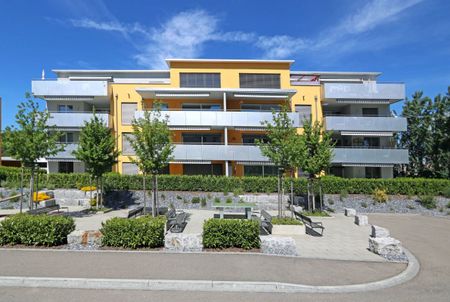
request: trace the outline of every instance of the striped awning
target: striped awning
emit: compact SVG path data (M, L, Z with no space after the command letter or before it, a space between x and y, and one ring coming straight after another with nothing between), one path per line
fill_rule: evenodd
M238 131L266 131L266 128L260 127L235 127L234 129Z
M342 167L386 167L391 168L394 166L391 164L373 164L369 163L359 164L351 164L346 163L348 164L342 164Z
M211 161L194 160L190 161L174 161L168 162L171 164L211 164Z
M44 96L44 99L48 101L88 101L93 101L95 97L91 96L66 96L68 97L60 96Z
M375 100L357 99L336 99L337 104L338 103L353 104L388 104L390 103L389 100Z
M388 132L370 131L342 131L340 132L342 136L377 136L377 137L381 136L386 137L384 136L389 137L393 136L393 134L392 132Z
M72 158L48 158L47 161L50 162L80 162L82 161Z
M237 161L236 163L240 165L258 166L264 165L265 166L274 166L274 164L270 162L254 161Z
M209 127L169 127L170 130L182 130L191 131L189 130L194 131L211 130L211 128Z

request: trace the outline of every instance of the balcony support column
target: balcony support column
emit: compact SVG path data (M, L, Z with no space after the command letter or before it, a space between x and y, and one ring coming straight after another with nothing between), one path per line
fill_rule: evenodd
M229 161L225 161L225 176L227 177L231 176L229 174Z
M227 111L227 105L226 92L224 92L223 95L223 111Z

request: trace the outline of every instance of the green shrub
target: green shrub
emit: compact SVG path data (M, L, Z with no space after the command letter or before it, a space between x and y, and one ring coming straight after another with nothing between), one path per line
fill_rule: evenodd
M159 216L154 218L150 216L144 216L134 219L128 219L115 217L104 222L100 231L103 235L102 241L102 245L107 246L119 247L136 249L137 248L154 248L164 246L164 238L165 224L166 220L164 216Z
M343 178L332 176L321 177L323 192L327 194L339 194L344 191L348 194L372 194L375 189L383 189L390 195L400 194L405 195L431 195L448 194L450 187L450 180L446 179L408 178L380 179L348 178ZM188 191L221 192L225 195L236 190L244 192L261 193L272 193L277 192L277 177L235 177L215 176L161 175L158 177L159 191ZM39 181L44 187L50 184L57 188L79 188L90 184L89 175L85 173L51 173L47 175L42 171L42 176ZM117 173L107 173L104 177L105 191L116 190L142 190L142 175L121 175ZM5 181L9 184L20 184L20 168L0 167L0 181ZM305 178L298 178L293 181L296 194L306 192L307 182ZM26 183L30 180L28 171L23 179ZM285 179L285 188L289 188L289 178ZM148 181L148 189L151 189L151 179L149 176ZM318 182L314 185L318 186Z
M436 208L437 205L435 200L433 196L429 195L424 195L419 197L419 201L423 207L424 207L428 209L432 209Z
M366 208L368 207L368 204L365 202L361 202L361 207Z
M200 198L198 197L193 197L191 200L191 202L192 204L196 204L200 203Z
M91 207L95 207L97 205L97 201L96 198L93 198L89 200L90 205Z
M375 189L373 192L372 197L375 202L380 203L384 203L388 201L388 196L386 192L386 190L380 189Z
M276 217L273 217L271 222L275 225L302 225L302 222L294 218L288 217L284 217L280 218Z
M448 187L444 189L442 193L443 193L442 195L447 198L450 198L450 186L448 186Z
M339 197L340 201L344 201L344 199L348 197L348 191L344 190L342 190L341 192L340 190Z
M67 243L67 235L75 229L75 223L71 217L61 216L38 215L18 214L10 217L0 222L0 245L11 244L55 246Z
M216 219L212 218L204 222L203 229L203 244L205 248L218 248L220 249L233 247L247 249L260 248L259 229L259 222L255 220L227 219Z
M243 194L244 193L242 189L243 188L237 188L233 190L233 194L235 197L239 197L238 196Z
M205 197L202 197L200 201L201 207L206 207L207 203L207 201Z
M231 199L229 196L226 200L226 203L229 204L233 203L232 197Z
M448 208L450 208L450 201L449 201L446 206Z
M327 217L331 216L327 213L328 212L317 210L313 211L305 211L301 212L303 215L308 216L323 217Z
M221 199L219 197L215 197L214 199L214 203L216 204L220 204L221 203Z

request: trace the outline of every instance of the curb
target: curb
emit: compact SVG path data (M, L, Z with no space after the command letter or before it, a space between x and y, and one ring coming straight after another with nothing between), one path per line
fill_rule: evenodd
M409 260L407 268L399 274L387 279L368 283L337 286L316 286L277 282L252 282L197 280L156 280L134 279L110 279L88 278L62 278L40 277L14 277L4 276L0 277L0 287L20 287L43 288L98 289L108 289L112 290L117 289L127 290L176 291L203 291L226 292L247 292L252 293L256 292L273 293L346 293L372 291L383 289L399 285L413 279L418 273L420 269L420 264L416 257L408 250L404 249L405 253Z

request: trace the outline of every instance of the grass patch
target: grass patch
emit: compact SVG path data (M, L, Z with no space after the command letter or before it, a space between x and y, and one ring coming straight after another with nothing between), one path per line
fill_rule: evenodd
M428 209L433 209L437 207L436 201L434 197L435 196L429 195L419 196L419 201L422 206Z
M200 198L198 197L194 197L191 199L191 203L194 204L199 204L200 202Z
M330 215L325 211L316 210L314 211L305 211L301 212L302 214L306 216L319 217L330 217Z
M271 222L275 225L302 225L302 222L294 218L288 217L284 217L280 218L276 217L273 217Z
M205 197L203 197L203 199L202 197L200 201L201 207L206 207L207 203L207 201Z

